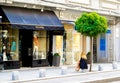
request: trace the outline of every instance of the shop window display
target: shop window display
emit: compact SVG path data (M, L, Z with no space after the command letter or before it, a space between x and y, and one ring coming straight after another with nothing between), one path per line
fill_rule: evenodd
M33 59L35 60L42 59L46 59L46 31L34 31L33 34Z
M34 43L33 48L33 55L35 55L35 58L38 59L38 54L39 50L38 52L39 43L37 33L34 33L33 38L33 45Z
M18 56L17 43L17 37L18 39L17 35L16 30L11 29L9 30L2 30L2 36L1 40L2 48L1 46L2 50L3 61L9 61L18 60Z

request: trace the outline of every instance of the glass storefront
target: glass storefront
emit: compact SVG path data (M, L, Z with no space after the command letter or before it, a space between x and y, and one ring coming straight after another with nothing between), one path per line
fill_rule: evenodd
M19 56L20 58L19 54L21 53L19 53L21 44L19 40L19 31L20 33L19 29L9 28L11 27L6 28L5 27L3 31L3 27L0 27L0 32L1 30L0 37L0 53L1 53L0 55L3 56L3 61L19 61ZM81 35L79 33L75 31L72 25L71 26L67 25L69 26L66 25L66 45L65 43L66 51L65 49L66 62L64 63L68 64L72 64L79 59L79 57L81 50ZM31 38L33 38L32 45L32 50L33 48L32 53L32 59L34 62L35 65L36 63L35 61L39 60L43 61L41 60L47 60L48 56L48 53L47 55L49 48L49 40L48 31L44 30L39 30L41 31L35 31L31 32L33 33ZM57 35L52 35L53 37L52 43L53 43L52 53L56 52L60 53L61 57L61 62L62 64L63 54L63 36ZM24 56L27 56L23 54L22 53L22 58L24 58Z
M4 62L5 61L14 61L19 60L18 51L18 30L16 29L4 28L6 29L2 30L2 25L0 28L0 41L1 39L0 44L0 54L2 57Z
M0 56L2 56L3 61L5 70L6 69L10 69L24 67L36 67L45 66L49 65L48 57L50 56L49 60L50 59L52 62L52 57L51 59L53 48L52 50L53 42L53 35L63 35L63 33L64 29L62 24L59 20L54 12L55 11L47 11L43 13L42 11L42 13L37 10L33 9L18 8L14 7L10 7L2 6L0 9L2 18L0 30ZM32 15L36 15L37 16L27 20L26 17L31 17ZM41 26L41 24L45 26L43 27L36 27L37 25ZM59 43L57 46L57 49L62 50L60 49L59 49ZM31 11L32 10L33 12L31 13L27 13ZM19 11L18 13L14 13L17 11ZM37 17L39 18L37 19L36 17ZM62 44L60 45L61 47L62 45ZM45 16L47 15L48 17ZM22 21L21 19L22 16ZM51 18L52 20L49 19ZM42 20L41 18L42 16ZM35 21L37 20L37 22ZM33 22L34 21L36 22ZM34 25L36 26L33 26ZM62 39L61 40L62 42Z
M47 40L47 35L46 31L34 31L33 34L33 60L43 59L47 59L46 58L47 45L46 47Z

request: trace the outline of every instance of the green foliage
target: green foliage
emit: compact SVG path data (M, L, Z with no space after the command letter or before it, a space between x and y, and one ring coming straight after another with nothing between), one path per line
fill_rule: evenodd
M103 16L101 16L95 12L91 12L93 13L83 13L75 22L76 27L77 31L81 33L83 35L93 37L97 36L99 34L105 33L106 32L108 27L107 24L107 19Z
M59 53L55 53L54 56L60 56Z
M91 52L88 52L87 55L91 55Z

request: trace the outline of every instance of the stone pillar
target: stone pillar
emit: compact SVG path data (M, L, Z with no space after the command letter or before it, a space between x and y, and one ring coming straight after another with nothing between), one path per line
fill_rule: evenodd
M13 71L12 74L12 80L19 80L19 71Z
M40 69L39 72L39 77L45 77L46 75L46 69Z
M61 68L61 74L63 75L67 74L67 68L68 67L64 66L62 67Z

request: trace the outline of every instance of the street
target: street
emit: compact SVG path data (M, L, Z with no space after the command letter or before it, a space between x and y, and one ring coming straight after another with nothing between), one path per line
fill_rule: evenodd
M85 82L88 83L120 83L120 77L115 77L117 78L112 78L103 80L99 80L90 82Z

